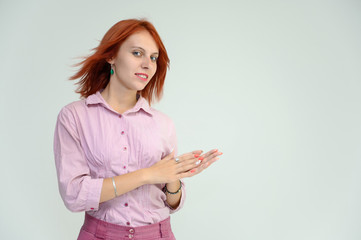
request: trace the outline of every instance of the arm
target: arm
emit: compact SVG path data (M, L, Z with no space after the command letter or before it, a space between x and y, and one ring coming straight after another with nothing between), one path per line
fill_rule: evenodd
M179 179L183 177L190 177L199 173L209 166L209 164L217 160L217 156L222 155L217 150L213 150L198 158L202 151L198 150L180 156L180 162L176 164L173 154L173 152L149 168L142 169L129 173L114 177L114 179L118 196L133 190L145 184L154 184L167 182L167 189L171 192L175 192L179 189L180 185ZM110 200L116 197L111 177L103 180L100 198L100 203ZM166 193L168 205L173 209L177 208L180 202L182 194L182 190L175 194ZM198 159L202 159L205 164L197 164Z
M122 175L114 177L114 179L118 196L122 195L139 187L146 184L152 184L153 182L151 178L152 173L147 175L146 171L152 171L148 169L141 169L136 171ZM101 190L100 203L110 200L116 197L113 185L111 178L105 178L103 182ZM175 194L170 194L166 193L167 198L167 202L170 207L174 209L178 207L181 198L182 190ZM180 188L180 183L177 179L177 181L167 184L167 189L171 192L175 192Z
M55 129L54 138L54 154L58 180L59 191L65 205L69 210L74 212L94 210L98 210L99 203L107 201L115 197L115 194L111 178L101 179L102 178L95 179L91 178L90 169L86 160L85 154L82 147L75 118L72 111L65 106L59 113ZM151 179L146 177L145 170L141 169L130 173L114 177L116 184L118 196L145 184L151 183Z
M98 209L100 203L111 199L115 197L114 189L111 178L101 179L102 178L95 179L91 178L90 169L86 160L85 154L82 147L75 118L72 111L65 106L59 113L55 129L54 138L54 154L58 180L59 191L65 205L70 211L74 212L94 210ZM137 171L114 177L119 195L123 194L149 182L143 169Z
M179 173L181 173L182 169L176 169L177 165L173 157L173 152L167 156L151 167L142 169L129 173L114 177L114 181L116 186L116 189L118 196L128 192L146 184L154 184L163 183L169 181L173 181L167 184L167 189L171 192L176 192L180 186L180 182L177 178ZM106 201L110 200L116 197L114 188L113 183L111 178L106 178L108 179L104 179L101 191L100 203ZM182 190L175 194L170 194L166 193L167 199L167 204L173 209L177 208L181 200ZM193 162L195 163L197 159L193 157ZM171 173L166 175L166 172ZM193 154L187 154L191 156Z
M171 207L173 209L177 209L180 204L182 195L182 192L184 188L184 185L179 181L174 181L176 182L167 183L166 186L169 192L173 192L171 193L177 192L180 187L182 187L182 188L179 192L175 194L165 193L167 198L166 201L170 208ZM183 186L181 186L182 184Z
M145 176L144 169L141 169L136 171L121 175L114 177L114 179L118 196L133 190L145 184L147 184L147 180ZM107 178L103 181L100 198L100 203L116 198L112 180L111 178Z
M59 114L54 136L54 153L60 194L67 208L71 211L82 211L97 210L101 202L107 201L115 197L114 189L111 178L103 179L92 179L90 176L90 170L80 142L74 117L69 109L64 108ZM177 164L174 159L174 152L173 152L151 167L114 177L118 195L128 192L142 185L147 184L168 183L167 187L170 191L177 190L179 185L178 179L195 175L197 172L191 173L189 170L195 167L197 159L194 155L201 154L202 151L195 151L181 156L182 162ZM177 207L181 201L183 195L182 192L174 196L167 195L167 202L171 208Z
M103 182L103 179L92 179L90 176L90 170L87 164L86 159L77 130L75 119L72 113L73 112L65 107L59 112L54 134L54 155L58 181L59 191L65 205L69 210L74 212L94 210L98 209L100 194Z

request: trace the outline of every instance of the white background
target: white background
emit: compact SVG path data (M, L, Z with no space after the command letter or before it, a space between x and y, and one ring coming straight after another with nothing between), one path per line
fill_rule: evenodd
M71 65L79 61L75 58L89 54L110 27L121 19L145 17L154 23L166 46L171 60L171 68L166 80L164 99L154 107L168 114L176 124L180 153L198 149L218 148L224 152L223 158L200 175L186 180L188 197L184 208L172 216L173 228L178 240L212 239L281 240L357 240L361 239L361 47L361 2L356 0L250 1L164 1L53 1L49 0L27 1L0 0L0 7L0 118L1 186L0 209L0 239L50 239L55 240L76 239L83 220L83 213L71 213L65 208L58 192L52 148L53 134L57 115L62 106L79 99L73 82L66 80L75 72Z

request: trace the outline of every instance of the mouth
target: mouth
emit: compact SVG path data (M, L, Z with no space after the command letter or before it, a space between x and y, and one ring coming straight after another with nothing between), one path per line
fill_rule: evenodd
M148 75L144 73L135 73L135 75L139 78L144 81L147 81L148 77Z

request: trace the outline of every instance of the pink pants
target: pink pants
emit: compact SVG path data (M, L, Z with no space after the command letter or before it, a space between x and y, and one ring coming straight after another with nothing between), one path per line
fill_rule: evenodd
M77 240L96 240L100 239L105 240L127 240L131 239L140 240L176 240L171 229L170 221L169 217L161 222L145 226L137 227L127 227L114 224L103 221L93 217L88 214L85 214L85 220Z

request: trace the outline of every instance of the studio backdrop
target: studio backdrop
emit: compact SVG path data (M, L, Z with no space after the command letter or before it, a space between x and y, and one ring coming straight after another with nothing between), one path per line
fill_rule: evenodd
M1 0L0 5L0 124L1 181L0 216L0 240L35 239L53 240L76 239L83 221L84 213L73 213L67 210L59 196L53 152L53 136L57 115L63 106L79 99L74 82L67 79L77 71L71 66L92 52L108 29L119 20L130 18L146 18L154 24L163 40L171 61L162 100L152 106L173 118L177 131L179 154L198 149L206 151L216 147L224 153L221 159L201 174L186 180L187 198L184 208L172 216L173 230L178 240L214 240L218 239L263 240L361 240L361 2L354 0L318 0L290 1L282 0L228 1L168 1L164 0L114 1L58 1L50 0L20 1Z

